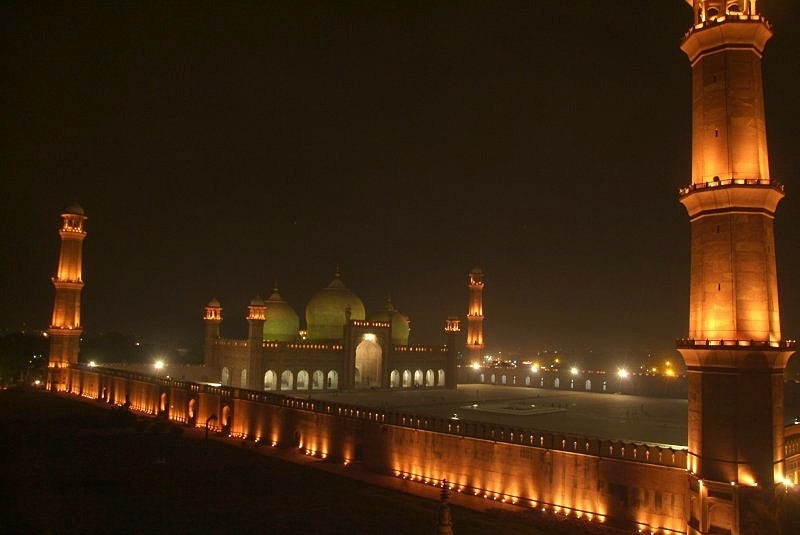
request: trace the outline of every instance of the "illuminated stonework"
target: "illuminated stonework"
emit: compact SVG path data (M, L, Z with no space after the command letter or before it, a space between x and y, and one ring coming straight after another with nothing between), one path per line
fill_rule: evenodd
M478 362L482 359L484 347L483 322L484 318L482 305L483 303L482 299L484 283L483 279L484 275L481 269L476 267L469 274L469 309L467 317L467 339L466 343L467 355L468 360L472 362Z
M725 533L739 534L772 532L777 519L768 506L784 473L783 372L794 346L781 339L773 221L784 188L769 176L761 63L764 48L772 33L768 23L757 13L755 1L689 0L694 10L694 23L680 46L692 63L692 184L680 191L680 200L686 208L691 222L691 266L689 336L677 344L687 366L688 388L688 460L690 497L687 522L688 534Z
M80 308L81 292L83 287L82 272L82 244L86 234L84 227L86 217L82 208L76 204L66 209L61 215L62 225L59 231L61 243L57 274L52 278L55 294L51 324L48 330L48 335L50 339L49 368L54 369L66 368L71 364L77 363L81 333ZM50 388L60 389L63 387L64 376L56 372L50 372Z

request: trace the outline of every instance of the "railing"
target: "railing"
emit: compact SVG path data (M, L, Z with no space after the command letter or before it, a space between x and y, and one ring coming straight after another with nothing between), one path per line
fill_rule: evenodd
M678 446L648 443L625 442L594 437L546 431L523 427L503 425L480 421L436 417L410 413L392 412L377 408L311 399L296 398L275 393L175 380L163 377L156 377L118 370L92 368L82 365L76 365L80 369L104 375L157 384L164 388L182 389L194 394L205 393L229 400L238 399L277 406L288 409L306 411L342 418L362 420L382 424L458 436L462 437L543 449L591 455L601 457L686 469L686 448Z
M763 186L775 189L780 192L784 192L784 185L770 179L752 178L735 178L723 179L715 178L714 180L702 183L694 183L688 186L679 189L679 194L683 196L698 190L717 187L746 185L747 186Z
M796 340L790 340L773 341L769 340L754 340L720 339L716 340L708 339L701 340L693 339L677 339L676 344L677 348L722 347L733 349L754 349L752 348L763 349L790 350L796 348Z
M771 30L772 26L767 19L762 16L757 14L749 15L741 13L727 13L729 14L718 15L708 18L704 21L695 24L684 34L684 39L688 38L693 32L715 26L724 22L762 22L767 28Z

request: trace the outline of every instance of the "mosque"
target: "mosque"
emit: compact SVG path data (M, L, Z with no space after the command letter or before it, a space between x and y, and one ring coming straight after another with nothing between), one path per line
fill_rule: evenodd
M329 391L342 389L455 388L458 320L451 318L444 324L449 344L439 347L409 345L410 319L397 310L389 298L383 308L367 316L363 301L345 285L337 267L333 280L313 295L305 309L305 329L300 329L300 316L282 297L276 287L266 300L256 296L248 305L248 339L231 339L221 337L222 305L213 298L205 308L204 362L210 376L223 385L270 391L302 392L307 391ZM479 329L482 322L470 321Z
M248 307L246 340L221 337L222 305L213 299L205 309L205 371L220 380L202 383L79 365L77 357L80 333L81 252L86 216L79 206L62 213L61 246L51 327L48 388L131 409L274 447L294 447L328 461L357 462L363 469L422 483L446 482L452 491L616 526L633 533L760 535L779 532L781 498L800 482L800 426L784 426L783 373L797 346L781 334L773 222L785 188L769 175L761 60L772 31L752 0L688 0L694 19L681 44L692 71L692 166L690 183L677 193L691 224L690 300L688 334L676 344L688 368L688 438L686 447L617 440L527 428L512 424L422 416L376 407L353 406L313 397L312 391L382 388L455 388L457 318L445 321L448 344L439 348L408 345L409 320L389 304L368 319L362 302L345 285L340 274L312 297L305 310L306 329L301 332L298 316L276 291L266 300L255 298ZM482 271L472 270L466 351L477 353L483 344ZM308 396L280 395L308 391Z

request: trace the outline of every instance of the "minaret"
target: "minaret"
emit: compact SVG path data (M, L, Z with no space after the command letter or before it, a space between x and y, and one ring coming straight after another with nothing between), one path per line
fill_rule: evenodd
M66 383L66 368L78 362L80 338L82 331L80 319L80 305L81 291L84 285L82 279L82 244L85 237L84 224L86 218L83 208L75 204L66 209L61 215L62 225L59 231L61 246L57 274L52 279L55 292L52 320L47 334L50 338L49 373L48 387L55 390L64 390Z
M483 326L484 315L483 314L483 273L481 269L476 267L469 274L469 288L470 292L469 305L469 309L467 317L467 341L466 339L467 358L470 363L482 361L484 345Z
M688 211L691 227L691 262L689 336L677 344L688 368L688 460L690 497L687 533L694 534L723 532L737 534L776 532L775 491L784 478L783 372L794 345L781 340L773 225L776 208L783 195L783 187L770 178L768 163L761 64L765 44L772 34L769 24L757 13L755 0L687 0L694 12L694 22L681 45L692 67L692 183L680 191L680 201Z
M457 375L458 351L456 341L457 337L460 333L460 319L456 316L448 316L445 325L445 331L447 342L447 358L445 384L447 388L456 389L458 384Z
M249 328L248 339L248 351L249 361L247 373L247 383L246 387L255 390L263 390L263 383L265 370L263 370L263 332L266 319L266 304L261 297L255 297L251 301L248 307L248 314L247 319Z
M219 365L219 355L218 351L215 347L215 341L220 338L222 317L222 308L220 302L215 298L209 302L205 308L203 318L205 327L204 346L204 362L205 366L211 367Z

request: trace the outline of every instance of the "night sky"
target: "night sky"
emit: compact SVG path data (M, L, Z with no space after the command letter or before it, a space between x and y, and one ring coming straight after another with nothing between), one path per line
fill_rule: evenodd
M440 344L445 317L467 314L468 271L478 265L485 271L486 350L523 353L559 348L587 367L635 360L645 354L672 355L675 341L688 333L689 223L676 191L690 182L690 65L678 46L691 21L691 9L683 0L539 2L296 2L244 3L150 2L82 4L5 3L0 9L3 56L0 174L1 332L45 328L50 320L61 210L77 201L88 215L84 255L83 323L86 335L118 331L157 345L190 344L202 339L202 307L215 296L224 306L223 335L244 337L246 305L255 295L268 296L275 282L300 315L312 294L330 282L338 264L345 284L363 299L369 316L388 298L412 320L411 343ZM800 7L794 1L762 0L758 6L775 28L763 61L771 174L788 188L776 221L783 335L795 339L800 333L800 145Z

